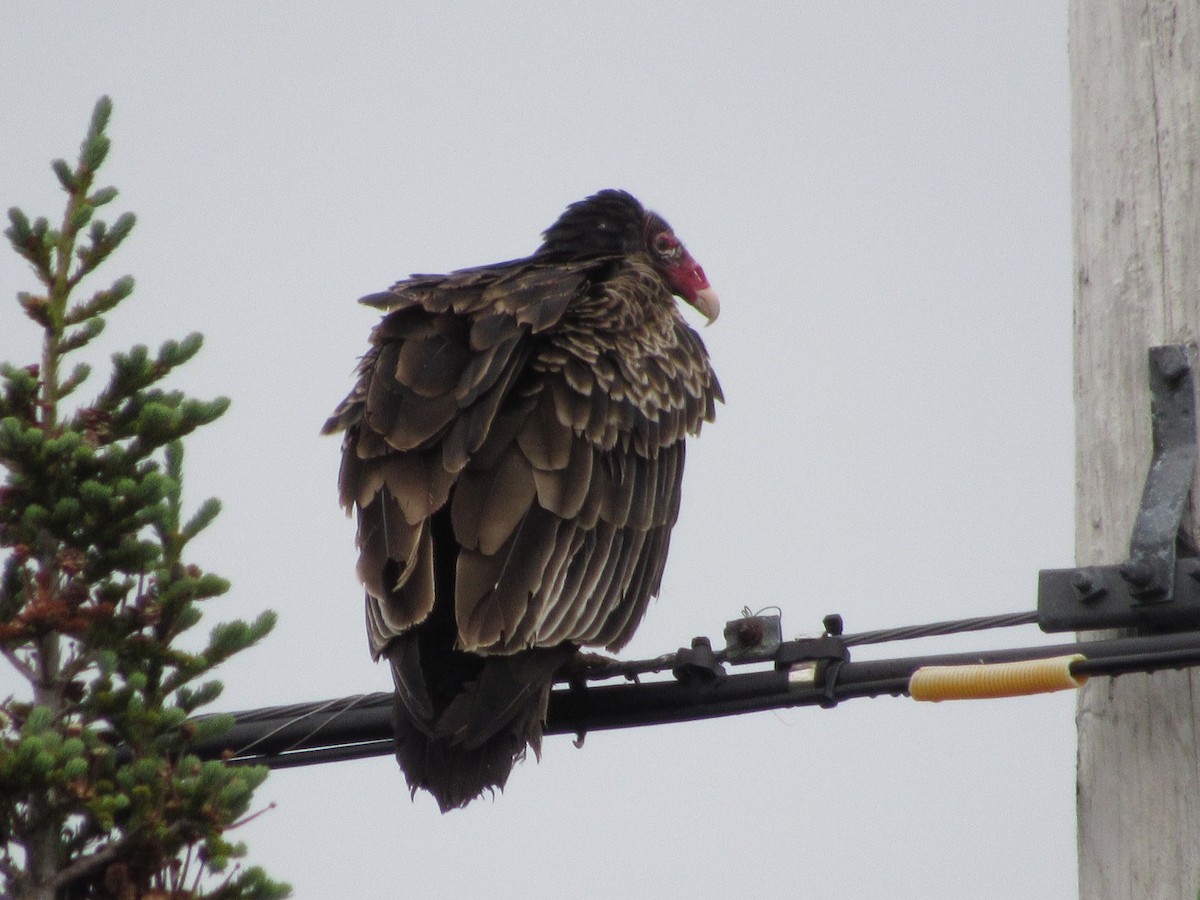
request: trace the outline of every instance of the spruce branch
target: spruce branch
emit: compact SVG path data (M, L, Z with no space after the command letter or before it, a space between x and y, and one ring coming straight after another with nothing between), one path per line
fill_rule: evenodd
M224 413L229 399L197 400L160 384L202 348L200 334L165 343L154 353L141 344L113 356L107 382L90 401L75 399L93 371L87 362L76 362L64 378L66 356L85 350L104 328L105 316L132 296L134 281L127 275L79 300L74 292L128 237L136 220L127 212L108 225L97 213L119 195L112 187L94 188L96 175L112 147L105 133L112 106L105 97L96 106L75 166L57 159L51 169L68 198L58 228L13 208L6 233L13 248L32 268L41 289L17 294L20 306L41 331L41 359L31 365L0 364L0 655L30 684L31 697L0 700L0 895L143 896L169 888L177 896L255 900L285 896L288 890L255 868L231 866L246 850L224 834L245 819L266 770L230 767L219 761L201 762L187 749L198 733L211 735L227 717L193 723L188 716L219 696L220 684L209 677L217 665L263 638L274 624L274 614L215 625L202 653L185 652L175 642L201 621L201 603L228 590L229 582L186 561L187 544L216 519L221 505L213 498L185 514L183 437ZM185 889L178 873L191 867Z

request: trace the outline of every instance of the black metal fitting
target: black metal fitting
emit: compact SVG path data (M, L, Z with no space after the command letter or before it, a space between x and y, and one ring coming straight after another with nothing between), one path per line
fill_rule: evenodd
M849 651L840 634L833 634L830 625L840 625L840 615L836 623L830 621L831 617L826 617L825 624L827 633L817 638L802 638L786 642L780 648L776 658L776 669L789 671L789 679L796 673L802 673L807 676L804 680L822 688L820 705L827 708L837 705L837 678L842 668L850 659Z
M1195 550L1185 543L1181 528L1198 456L1196 377L1197 349L1194 345L1171 345L1152 348L1148 354L1153 454L1132 534L1129 559L1121 564L1039 572L1038 619L1043 632L1134 627L1147 632L1200 627L1200 561L1194 560ZM1185 555L1177 559L1181 547Z
M846 661L850 658L849 650L840 637L828 634L815 638L801 638L786 642L781 645L775 659L777 669L789 669L801 663L823 663L831 661Z
M714 652L708 637L697 637L692 640L691 648L680 648L676 654L676 660L672 670L674 677L682 682L700 685L717 683L726 677L726 671Z

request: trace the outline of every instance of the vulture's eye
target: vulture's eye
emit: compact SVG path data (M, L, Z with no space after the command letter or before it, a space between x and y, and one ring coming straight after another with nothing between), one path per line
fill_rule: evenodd
M671 232L665 231L659 233L652 238L652 247L655 252L663 256L670 256L676 253L679 247L679 242Z

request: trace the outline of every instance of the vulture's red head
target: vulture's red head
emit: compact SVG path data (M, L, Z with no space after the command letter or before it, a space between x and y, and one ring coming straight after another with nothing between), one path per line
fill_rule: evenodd
M638 200L625 191L608 189L570 205L557 221L544 232L538 255L568 258L581 258L638 253L646 254L671 287L673 292L697 309L710 323L716 319L720 310L717 294L710 286L702 268L691 256L665 220L654 212L645 209Z

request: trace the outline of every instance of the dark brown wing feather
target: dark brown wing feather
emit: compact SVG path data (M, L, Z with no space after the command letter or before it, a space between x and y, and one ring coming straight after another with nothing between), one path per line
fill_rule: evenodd
M365 586L371 653L391 658L398 688L398 746L411 785L433 789L444 807L462 805L487 786L502 786L513 758L538 742L552 672L581 644L618 648L627 642L660 584L672 527L678 514L685 436L712 418L720 390L699 337L682 320L669 290L648 264L632 259L553 263L533 260L439 276L416 276L364 301L385 311L351 393L325 425L325 432L346 431L340 485L342 504L358 509L359 574ZM477 755L495 737L486 759Z

